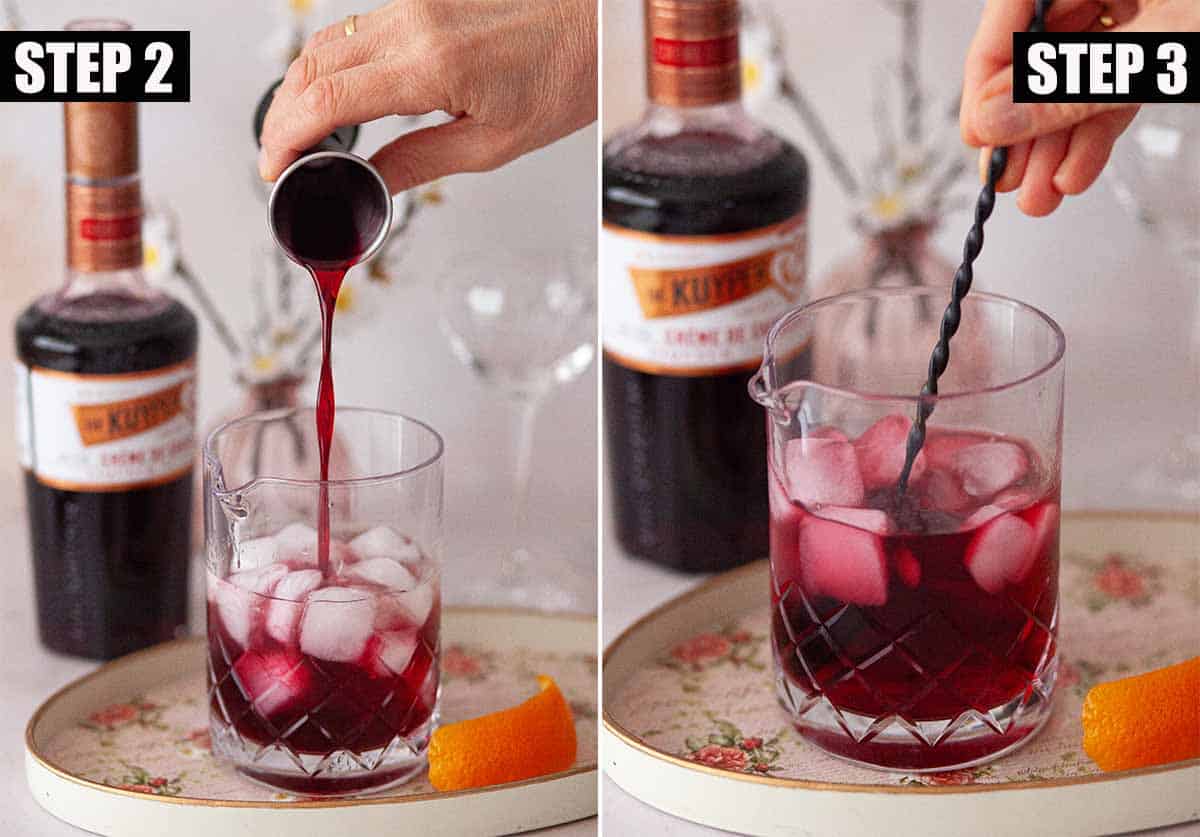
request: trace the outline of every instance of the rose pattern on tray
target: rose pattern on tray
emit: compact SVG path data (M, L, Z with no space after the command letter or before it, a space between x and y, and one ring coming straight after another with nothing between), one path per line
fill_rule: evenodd
M445 680L461 679L476 682L485 679L494 670L494 661L490 653L480 648L470 648L461 644L453 644L443 649L440 662L441 677Z
M42 753L52 763L74 774L104 785L157 796L273 802L293 802L313 798L277 791L252 783L213 757L209 732L202 644L196 643L193 671L124 701L96 707L82 719L47 742ZM451 645L443 650L443 688L439 707L443 720L452 721L479 715L521 702L537 689L532 672L552 675L573 707L579 744L578 765L596 762L596 717L597 665L594 653L556 654L521 648L500 650L473 645ZM434 792L425 776L386 792L390 797Z
M100 733L109 733L130 724L137 724L144 727L159 727L162 707L139 696L132 698L127 702L108 705L93 712L85 719L79 722L80 727Z
M181 784L185 774L179 774L172 778L168 778L164 776L152 776L144 767L123 763L127 773L117 778L104 778L104 784L123 790L165 796L178 796L181 791Z
M686 692L699 692L703 686L705 672L725 666L754 671L766 671L770 664L760 658L760 652L766 642L767 636L761 632L756 634L735 626L727 626L721 629L697 634L673 646L659 661L659 666L680 673L682 690Z
M1181 519L1160 523L1137 520L1128 527L1104 517L1064 524L1064 553L1061 571L1061 640L1055 708L1044 729L1023 748L1002 759L977 768L926 774L906 774L871 770L832 758L797 735L776 700L766 637L770 631L765 593L762 608L723 618L719 626L671 641L619 690L608 708L614 720L646 746L685 760L744 774L762 772L753 756L756 737L763 730L764 747L778 753L765 772L774 777L876 785L948 786L1050 780L1093 775L1099 771L1081 749L1080 709L1087 691L1097 683L1168 665L1194 655L1200 644L1200 625L1194 617L1200 602L1200 574L1196 559L1198 525Z
M739 772L764 774L779 769L775 764L781 755L779 747L786 730L780 732L768 740L761 737L745 737L737 726L725 720L712 718L713 731L703 736L689 736L686 740L686 751L683 756L691 761L713 767Z
M1082 568L1088 573L1089 583L1076 590L1091 612L1099 612L1114 604L1123 603L1136 608L1142 608L1151 604L1155 598L1163 592L1163 567L1136 555L1113 552L1096 557L1071 553L1064 555L1064 561Z

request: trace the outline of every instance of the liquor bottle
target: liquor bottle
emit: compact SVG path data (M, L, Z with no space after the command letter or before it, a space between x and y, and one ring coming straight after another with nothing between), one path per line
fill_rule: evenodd
M194 387L197 320L183 305L148 285L143 275L137 105L130 103L94 102L65 104L67 276L62 288L37 300L21 314L16 327L17 426L26 493L41 640L51 650L96 659L107 659L174 637L186 628L193 462L195 455Z
M602 260L604 408L616 534L626 553L684 571L719 571L766 555L768 548L766 437L761 410L747 397L746 384L761 359L766 331L781 314L806 300L808 167L800 151L751 120L740 103L741 73L738 49L738 0L645 0L649 107L640 122L614 136L604 147Z

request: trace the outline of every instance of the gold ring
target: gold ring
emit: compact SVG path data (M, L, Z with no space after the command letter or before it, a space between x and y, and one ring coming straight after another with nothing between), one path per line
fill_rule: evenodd
M1111 13L1111 7L1109 3L1106 2L1102 4L1101 14L1098 19L1098 21L1103 27L1108 28L1115 26L1116 22Z
M345 19L344 26L344 32L347 37L354 35L357 30L357 14L351 14Z

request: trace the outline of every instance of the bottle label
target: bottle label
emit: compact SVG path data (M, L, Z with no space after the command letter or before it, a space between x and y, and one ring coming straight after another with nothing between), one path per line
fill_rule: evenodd
M756 367L761 361L765 337L772 324L786 311L805 301L807 273L807 217L803 213L777 226L726 236L670 236L642 233L606 224L602 234L603 347L608 357L625 367L653 374L680 376L712 376Z
M21 463L44 484L65 490L93 492L116 492L152 486L174 480L191 470L195 450L194 361L139 373L103 375L84 375L17 364L17 429Z
M138 267L144 259L141 234L142 219L140 187L136 179L124 184L99 186L68 182L67 188L68 262L72 269L88 273L113 271Z

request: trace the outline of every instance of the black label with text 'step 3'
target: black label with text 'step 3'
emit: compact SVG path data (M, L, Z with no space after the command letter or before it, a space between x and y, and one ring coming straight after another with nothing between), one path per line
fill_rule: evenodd
M1107 33L1014 33L1013 100L1020 103L1050 102L1063 103L1200 103L1200 33L1132 33L1111 32Z
M62 101L182 102L190 100L190 33L186 31L132 31L0 31L0 101Z

